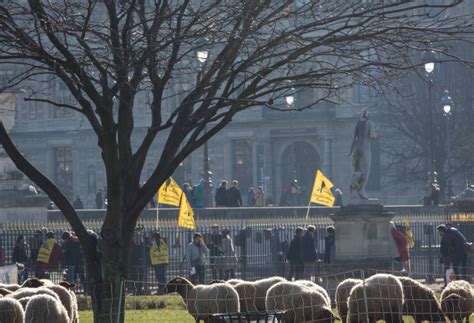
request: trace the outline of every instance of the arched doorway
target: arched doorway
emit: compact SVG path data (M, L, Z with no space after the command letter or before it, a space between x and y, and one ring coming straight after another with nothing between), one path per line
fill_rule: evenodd
M281 172L282 194L280 204L287 205L307 205L309 197L310 196L316 170L320 167L320 157L316 149L309 143L301 141L296 141L289 145L283 152L281 159Z

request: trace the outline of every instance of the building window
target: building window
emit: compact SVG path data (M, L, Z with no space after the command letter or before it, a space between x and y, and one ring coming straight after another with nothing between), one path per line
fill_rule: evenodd
M239 186L242 191L246 191L249 187L253 186L253 157L252 144L250 140L235 140L234 143L233 170L233 179L239 180Z
M73 164L72 147L59 147L54 150L55 156L55 174L56 184L67 197L72 200L73 198Z
M69 90L66 85L62 82L57 82L56 87L55 99L56 103L73 105L74 103L72 96ZM69 109L70 108L58 107L54 106L53 109L53 117L58 119L63 118L69 118L73 117L73 110Z

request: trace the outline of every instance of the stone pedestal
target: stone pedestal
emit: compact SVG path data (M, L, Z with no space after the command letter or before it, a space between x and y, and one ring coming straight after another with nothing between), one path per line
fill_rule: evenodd
M347 265L347 269L351 268L389 268L392 264L393 251L394 245L390 230L390 222L394 216L394 213L386 211L381 203L376 200L369 200L361 204L357 204L341 207L340 211L330 216L334 223L336 230L335 255L335 264L343 265Z

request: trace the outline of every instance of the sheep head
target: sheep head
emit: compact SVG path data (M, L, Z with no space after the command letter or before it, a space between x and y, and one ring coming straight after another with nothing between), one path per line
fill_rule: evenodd
M193 286L193 285L190 281L185 278L181 277L175 277L168 282L165 288L165 293L176 293L180 294L183 298L186 298L188 292Z
M39 279L35 278L29 278L25 280L21 286L23 287L27 287L34 288L41 287L45 285L45 283Z
M455 293L451 293L442 300L442 310L448 317L453 315L454 313L455 317L461 317L462 308L462 304L466 299L466 298Z
M316 317L314 318L314 322L327 323L331 323L336 321L337 320L341 320L341 318L340 318L331 311L331 309L326 308L322 307L317 313Z
M13 293L11 291L4 288L0 288L0 295L3 296Z
M74 290L77 285L76 284L65 281L62 281L57 284L69 290Z

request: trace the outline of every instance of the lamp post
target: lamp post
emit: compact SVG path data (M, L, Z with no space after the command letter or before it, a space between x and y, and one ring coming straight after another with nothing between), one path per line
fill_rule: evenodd
M452 114L453 101L449 94L449 91L446 89L442 98L441 103L446 124L446 155L447 163L446 174L446 186L445 195L446 199L450 198L452 194L452 190L450 178L451 166L451 151L450 128L450 121Z
M203 146L203 169L202 173L204 196L204 207L208 207L212 206L212 191L211 193L212 185L212 172L210 171L209 158L208 146L208 142L206 141ZM201 79L201 74L209 55L209 50L205 47L205 43L196 50L196 56L199 65L198 70L196 86L199 86ZM207 134L207 124L204 129L204 133Z
M435 180L436 173L435 166L434 153L433 124L433 113L432 92L434 77L435 63L437 59L435 51L429 50L423 52L421 58L425 70L428 83L428 105L429 131L430 140L429 161L428 189L429 192L431 185Z

